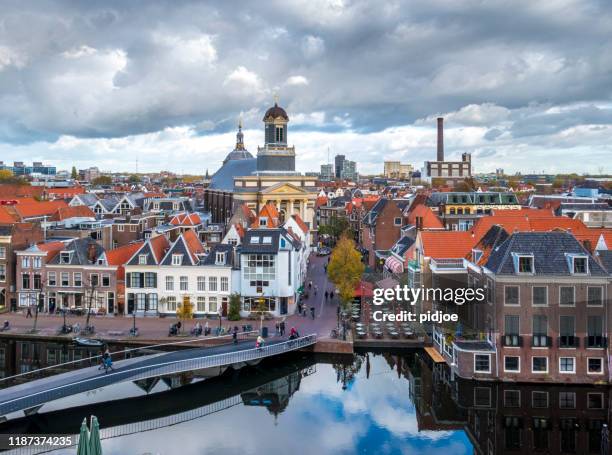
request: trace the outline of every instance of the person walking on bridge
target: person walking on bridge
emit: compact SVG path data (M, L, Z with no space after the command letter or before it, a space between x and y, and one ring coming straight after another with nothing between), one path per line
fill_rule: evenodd
M233 343L236 344L238 343L238 338L237 340L238 332L238 327L236 326L234 326L233 333L232 332Z
M260 350L262 349L264 344L264 340L262 336L260 334L257 338L256 343L256 347L259 351Z

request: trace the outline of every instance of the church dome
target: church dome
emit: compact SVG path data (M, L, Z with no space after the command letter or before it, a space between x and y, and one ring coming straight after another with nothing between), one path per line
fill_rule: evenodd
M245 148L243 139L244 139L242 131L242 120L240 120L238 127L238 131L236 137L237 138L236 143L234 150L229 153L223 161L223 164L227 163L228 161L254 158L252 154Z
M289 121L289 118L285 110L281 107L275 102L274 106L270 107L266 112L264 116L263 121L265 121L268 119L282 118L287 121Z

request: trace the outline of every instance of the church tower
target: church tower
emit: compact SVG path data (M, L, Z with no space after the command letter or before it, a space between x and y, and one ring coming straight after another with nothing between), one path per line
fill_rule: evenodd
M267 110L263 118L265 133L265 142L264 146L258 148L257 161L257 173L295 173L295 148L287 146L287 125L289 121L289 117L284 109L278 105L278 100L276 96L274 105Z

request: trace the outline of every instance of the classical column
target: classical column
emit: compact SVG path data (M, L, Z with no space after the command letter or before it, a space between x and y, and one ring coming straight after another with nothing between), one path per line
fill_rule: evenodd
M292 216L294 213L294 200L292 199L291 198L288 202L288 208L289 216Z

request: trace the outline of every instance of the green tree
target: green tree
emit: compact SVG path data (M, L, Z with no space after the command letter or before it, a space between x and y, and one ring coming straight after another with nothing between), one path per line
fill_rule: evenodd
M131 174L129 178L129 183L136 184L134 183L139 183L141 182L141 178L137 175L135 174Z
M354 241L345 235L343 235L332 252L327 271L330 281L336 285L340 292L340 299L345 310L352 300L354 295L354 291L361 278L364 271L365 267L361 260L361 255L355 247Z
M229 303L229 307L227 319L231 321L235 321L240 320L240 307L241 303L240 294L234 293L230 296Z
M338 217L334 215L329 220L327 224L319 227L319 234L328 235L336 239L340 237L350 229L350 227L347 219L345 218Z
M77 170L75 166L72 166L71 174L71 178L76 180L77 178L78 180L78 174Z
M104 175L94 178L91 183L94 185L111 185L112 183L112 177L105 175Z

